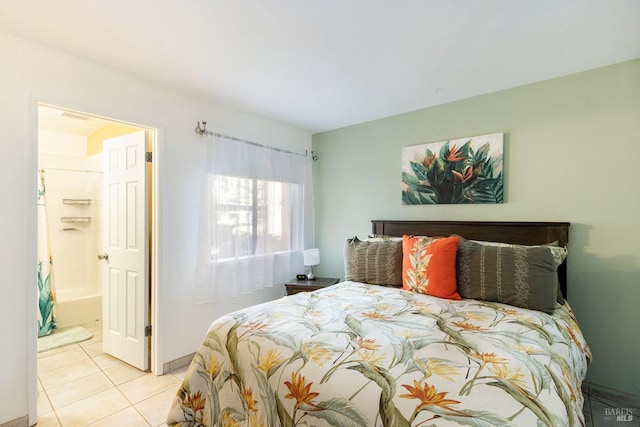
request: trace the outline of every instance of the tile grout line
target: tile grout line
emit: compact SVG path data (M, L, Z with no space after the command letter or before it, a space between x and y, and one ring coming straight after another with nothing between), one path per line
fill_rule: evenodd
M50 391L57 386L47 388L44 384L40 379L40 371L37 376L42 388L42 392L44 393L51 408L51 411L55 417L57 422L59 426L64 426L60 418L58 413L57 408L55 408L51 399L49 396ZM62 347L71 347L76 346L81 349L81 347L78 343L74 343ZM62 387L65 383L57 385ZM66 351L72 351L71 349ZM61 354L60 352L55 354ZM84 349L83 350L84 353Z
M54 415L59 425L62 426L62 423L55 408L54 407L49 396L49 392L42 386L42 391L45 395L51 408L52 412ZM37 425L37 420L36 423Z
M159 391L159 392L149 396L139 402L134 402L130 400L120 387L125 384L127 384L140 378L145 375L152 374L152 372L142 371L144 375L130 379L119 384L116 384L106 371L106 370L115 368L111 367L106 369L92 359L95 358L90 354L81 346L85 353L96 365L107 378L124 398L128 402L130 407L137 412L140 416L149 426L153 427L147 419L136 406L138 404L148 399L158 396L168 390L169 388ZM169 373L172 377L181 382L182 380L170 371ZM100 419L95 421L96 422L109 417L114 414L110 414ZM103 352L100 355L107 354ZM123 409L115 413L125 410Z
M51 391L57 387L61 387L69 383L69 381L50 387L45 387L40 378L40 374L45 372L38 372L37 376L41 391L46 399L51 411L40 415L54 418L58 426L64 426L58 411L82 400L93 397L102 392L115 389L119 395L123 397L129 405L101 418L91 421L91 423L99 422L125 410L133 410L144 423L149 426L154 427L150 420L145 417L143 413L136 405L140 404L148 400L167 392L172 387L167 387L135 403L121 390L121 386L153 373L149 371L140 371L142 375L127 380L119 384L116 381L107 371L118 367L118 365L110 366L106 363L96 361L97 356L110 356L103 352L101 345L98 353L88 346L93 346L97 349L97 344L102 344L102 341L95 341L90 343L75 343L67 345L68 349L55 354L61 354L67 351L75 351L80 348L84 356L81 360L90 360L92 365L96 367L97 371L93 375L99 373L103 375L109 382L104 384L109 388L100 392L95 392L80 399L66 404L60 408L55 408L52 402L50 395ZM181 383L182 379L172 370L166 373L169 374L171 379ZM51 371L69 365L63 365L49 370ZM84 376L70 381L75 381L87 377ZM165 425L161 422L160 426Z
M115 383L113 379L107 374L104 368L94 361L100 370L111 383L113 386L123 397L129 404L129 408L130 407L137 412L140 417L144 420L147 425L152 427L148 420L144 416L138 409L135 405L126 395L120 388L120 385L125 384L136 379L141 377L135 378L124 382L119 385ZM99 420L93 421L96 422L102 420L111 416L117 413L127 409L128 408L123 409L112 414L107 415ZM90 357L93 362L93 356L91 355L82 347L84 352ZM101 354L107 354L102 352ZM112 367L108 369L115 368Z
M103 420L117 413L127 409L129 407L133 407L133 408L150 427L151 425L147 420L137 409L134 405L127 397L113 380L105 371L106 370L92 359L94 359L92 355L88 353L84 347L80 346L85 353L96 365L100 371L107 379L123 398L129 403L128 407L115 412L111 414L106 415L103 417L92 422L92 424ZM107 354L102 352L101 354ZM96 342L92 344L96 344Z

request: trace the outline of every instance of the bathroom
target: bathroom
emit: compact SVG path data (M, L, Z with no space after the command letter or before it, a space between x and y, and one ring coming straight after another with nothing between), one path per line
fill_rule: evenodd
M58 329L102 321L102 263L97 256L104 252L103 237L103 166L102 143L104 139L138 130L138 128L48 106L40 105L38 109L38 164L39 180L44 179L46 203L46 221L40 223L38 234L46 233L49 254L51 258L51 289L55 300L53 314Z

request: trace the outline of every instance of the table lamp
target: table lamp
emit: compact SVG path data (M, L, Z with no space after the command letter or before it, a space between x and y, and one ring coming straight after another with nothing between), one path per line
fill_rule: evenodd
M313 266L320 264L320 256L318 247L312 249L304 250L303 255L304 265L309 267L310 270L307 276L307 280L315 280L316 278L313 272Z

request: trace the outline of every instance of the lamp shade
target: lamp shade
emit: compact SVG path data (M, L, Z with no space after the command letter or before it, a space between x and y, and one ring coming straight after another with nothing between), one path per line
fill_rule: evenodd
M320 255L319 250L318 248L314 248L312 249L304 250L303 254L304 264L306 266L314 266L319 264L320 262Z

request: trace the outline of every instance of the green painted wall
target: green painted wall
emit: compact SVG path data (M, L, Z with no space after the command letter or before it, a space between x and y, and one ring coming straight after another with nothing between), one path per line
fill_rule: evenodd
M342 253L345 240L354 235L364 237L370 233L370 219L570 221L569 274L569 300L595 356L587 380L593 383L640 395L640 340L637 335L640 325L640 82L640 59L543 82L524 86L314 135L313 148L318 156L314 169L317 244L321 251L321 264L316 270L317 275L344 277ZM403 147L495 132L505 132L505 203L500 205L474 205L403 206L401 200L401 152Z

